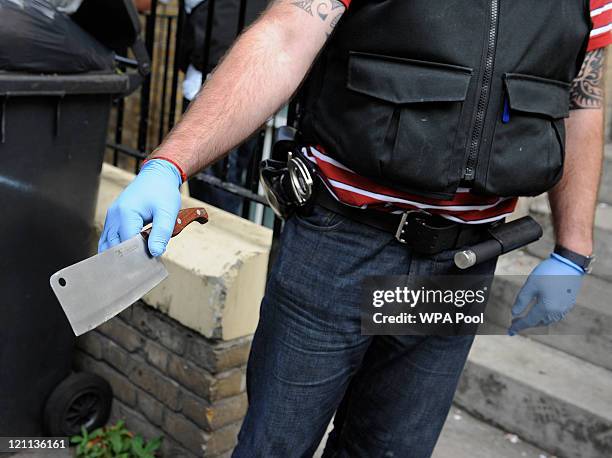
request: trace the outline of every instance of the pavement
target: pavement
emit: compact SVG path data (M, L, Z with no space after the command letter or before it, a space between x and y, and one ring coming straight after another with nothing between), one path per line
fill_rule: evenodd
M487 424L464 412L457 407L453 407L450 412L432 458L556 458L525 442L512 433L508 433ZM325 439L315 454L313 458L321 458L325 442ZM331 431L331 426L327 432Z
M72 449L61 449L63 450L58 450L50 451L52 450L40 451L26 451L22 452L12 455L6 455L0 452L0 458L8 457L13 458L73 458Z
M432 458L556 458L525 442L515 435L501 430L485 423L466 413L457 407L453 407L450 412ZM12 456L11 458L72 458L69 450L53 452L22 452ZM313 458L321 458L325 441L323 441ZM9 455L0 454L1 458Z

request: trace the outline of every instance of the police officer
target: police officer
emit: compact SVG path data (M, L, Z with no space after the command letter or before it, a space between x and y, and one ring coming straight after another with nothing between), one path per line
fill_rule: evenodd
M109 210L99 247L101 251L137 234L145 223L154 222L147 246L156 257L165 251L180 204L179 185L244 140L295 93L304 78L304 113L300 126L307 154L316 163L327 186L311 212L298 214L286 221L279 256L271 272L248 365L249 407L234 456L291 457L311 456L335 413L334 429L327 441L325 456L372 457L376 456L429 457L447 415L473 336L367 336L360 334L359 291L364 276L460 274L451 261L460 246L481 240L487 225L511 212L519 195L534 195L550 190L558 247L529 277L512 311L516 317L511 332L560 320L572 307L592 254L592 229L602 156L602 96L603 48L609 38L601 19L605 0L593 8L593 24L588 0L285 0L275 0L254 25L241 35L182 119ZM452 236L432 237L426 245L412 229L414 221L426 221L427 228L446 228ZM542 277L566 275L568 289L552 288ZM493 274L495 260L469 269L467 273ZM533 298L536 304L523 316Z

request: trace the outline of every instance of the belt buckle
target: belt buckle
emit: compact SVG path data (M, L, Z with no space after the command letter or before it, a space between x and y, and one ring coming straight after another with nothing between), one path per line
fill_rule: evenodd
M414 210L410 210L403 212L400 222L396 231L395 238L397 241L403 244L407 244L408 243L405 237L407 227L409 223L408 217L412 214L419 213L425 215L431 216L431 213L421 209Z

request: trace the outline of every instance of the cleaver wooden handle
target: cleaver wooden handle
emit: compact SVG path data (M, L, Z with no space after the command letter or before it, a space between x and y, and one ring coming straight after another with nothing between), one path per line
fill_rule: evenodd
M199 222L200 224L204 224L208 222L208 215L206 211L203 207L196 207L192 208L181 209L178 214L172 234L173 237L181 233L182 230L191 223L195 221ZM142 236L146 239L150 235L151 228L149 227L141 232Z
M204 224L208 222L208 215L206 211L203 207L196 207L192 208L188 208L180 210L178 214L172 234L172 238L177 235L187 226L191 223L195 221L201 224Z

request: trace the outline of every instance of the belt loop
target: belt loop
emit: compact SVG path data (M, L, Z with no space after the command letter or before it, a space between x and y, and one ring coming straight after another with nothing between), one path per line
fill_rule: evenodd
M6 139L6 113L7 109L8 95L7 95L2 98L2 102L0 104L0 143L5 143Z

